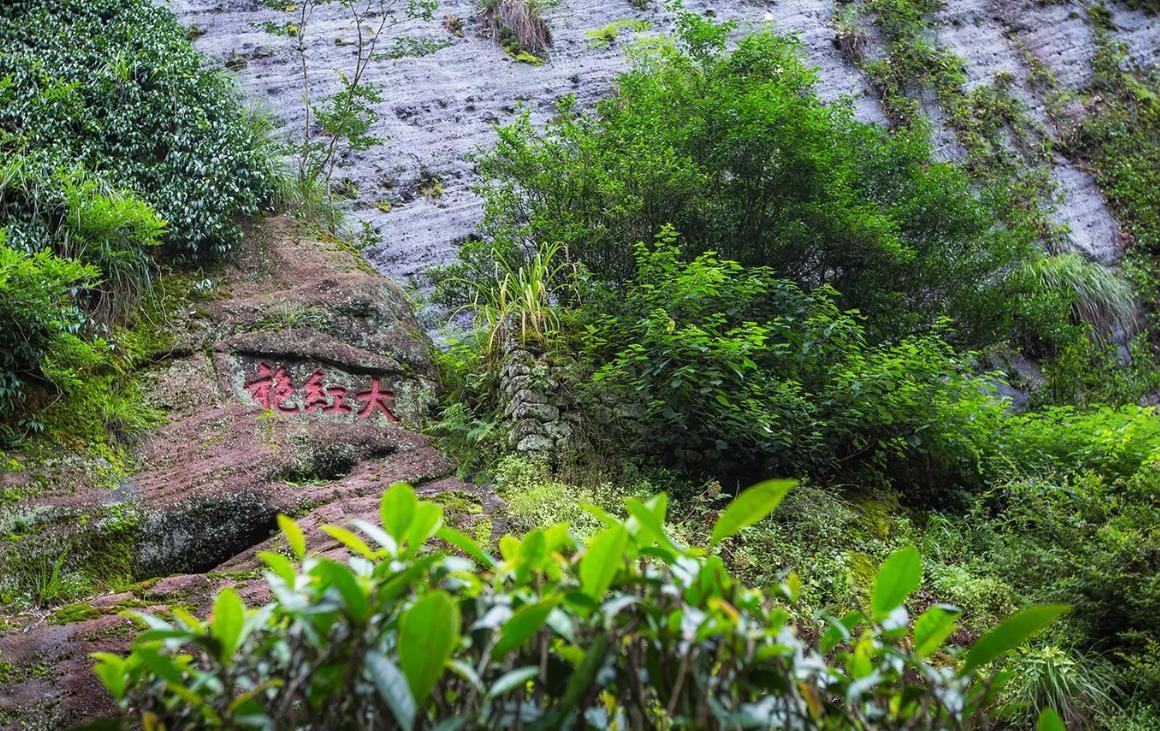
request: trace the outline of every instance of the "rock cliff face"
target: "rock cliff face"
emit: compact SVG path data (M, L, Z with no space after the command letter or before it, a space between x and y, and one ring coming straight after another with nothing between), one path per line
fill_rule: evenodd
M453 257L458 243L470 235L481 217L481 201L470 189L476 180L466 154L495 142L494 124L510 119L521 105L530 108L536 121L548 117L559 97L572 92L584 106L607 94L623 62L622 37L609 48L591 48L584 32L624 18L648 19L658 32L671 26L671 16L654 0L642 11L627 0L563 0L546 12L555 43L544 66L518 63L482 34L484 26L473 0L444 0L435 21L408 23L400 31L451 44L430 56L374 63L369 78L385 87L374 132L385 144L346 158L338 175L353 182L352 216L371 222L383 240L369 252L373 263L387 274L406 278ZM968 89L994 80L1000 72L1014 75L1014 90L1036 120L1046 122L1044 103L1028 82L1029 56L1042 60L1063 88L1079 89L1090 81L1093 36L1083 3L1070 0L1045 4L1036 0L950 0L934 15L932 40L964 59ZM198 34L197 47L235 68L249 96L278 114L290 132L300 130L303 118L291 39L261 30L257 24L280 17L254 0L170 0L171 8ZM845 58L835 42L834 0L802 0L701 2L690 0L688 8L752 24L769 23L780 32L796 33L819 72L819 94L827 100L849 95L861 119L884 123L886 119L865 75ZM1061 157L1055 161L1054 174L1060 197L1056 218L1070 226L1069 245L1103 261L1114 261L1121 249L1119 229L1092 178ZM310 36L315 91L324 94L336 89L337 71L350 65L352 29L334 6L319 10ZM1115 3L1110 8L1117 38L1127 43L1132 60L1147 66L1160 61L1160 19ZM942 156L954 158L963 154L946 126L935 130ZM463 19L463 37L454 37L441 26L442 12ZM441 181L442 195L428 197L419 192L433 180ZM882 54L871 31L869 55ZM927 106L937 124L941 116L932 103Z

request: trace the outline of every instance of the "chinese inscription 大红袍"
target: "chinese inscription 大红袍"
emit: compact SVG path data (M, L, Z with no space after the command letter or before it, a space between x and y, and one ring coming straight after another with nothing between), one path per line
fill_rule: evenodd
M400 421L393 412L395 404L394 391L382 389L378 378L372 378L370 389L355 394L352 404L347 402L348 389L341 387L327 387L324 382L325 375L322 370L315 370L303 385L300 403L296 396L298 391L286 369L261 362L256 379L245 384L245 389L250 392L254 402L267 410L289 413L355 413L357 418L369 418L379 411L391 422Z

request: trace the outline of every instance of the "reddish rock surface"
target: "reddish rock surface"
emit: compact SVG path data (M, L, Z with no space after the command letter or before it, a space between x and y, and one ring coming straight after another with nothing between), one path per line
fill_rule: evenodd
M0 626L0 728L62 728L111 710L109 699L90 669L92 651L125 652L134 627L125 610L162 611L175 604L204 614L219 588L234 585L251 606L268 599L254 554L259 549L280 549L284 542L274 529L277 512L297 516L313 551L341 554L341 546L320 530L325 523L344 525L356 518L377 522L380 496L393 482L408 481L423 495L445 502L449 518L470 531L494 511L499 498L454 477L452 465L416 430L435 398L430 344L400 291L349 253L299 235L294 222L276 217L255 228L220 276L216 298L180 312L172 326L178 335L145 376L149 399L169 412L169 422L149 434L135 451L140 468L111 490L107 484L40 480L41 489L19 506L30 515L46 515L43 531L73 531L91 544L108 538L98 531L110 506L134 512L131 566L136 584L56 610L9 617ZM247 387L263 362L286 371L296 391L281 401L282 409L263 410ZM315 371L324 371L328 386L347 389L351 412L307 411L302 385ZM393 392L399 423L380 410L360 418L356 392L369 390L372 379ZM5 476L4 486L30 484L38 477L33 470Z

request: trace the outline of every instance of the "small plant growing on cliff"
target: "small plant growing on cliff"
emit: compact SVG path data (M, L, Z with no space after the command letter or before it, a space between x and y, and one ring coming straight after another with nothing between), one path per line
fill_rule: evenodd
M488 25L488 33L506 51L517 60L521 52L531 56L536 56L546 50L552 43L551 31L542 15L543 10L550 4L550 0L481 0L481 13Z
M323 527L351 553L348 560L308 553L304 531L284 515L278 519L293 556L260 552L273 601L253 611L232 588L219 592L208 620L176 607L172 620L139 613L146 626L127 657L97 652L95 670L122 710L151 728L329 728L355 726L366 729L482 728L724 728L747 727L816 729L964 728L980 722L1001 680L991 666L1066 611L1061 605L1026 608L980 638L958 663L945 663L946 642L958 627L958 609L930 606L911 624L906 603L921 581L921 560L913 546L898 550L878 570L867 609L832 621L816 643L803 642L788 621L788 606L797 600L801 582L791 574L774 596L742 586L728 574L719 556L675 542L665 527L667 496L627 500L628 521L600 512L601 531L581 542L564 523L501 539L498 560L467 535L445 526L440 505L418 500L408 485L395 485L382 496L381 523ZM763 483L741 493L714 522L711 544L717 546L770 514L795 483L783 480ZM431 542L435 538L460 555L449 554Z
M652 27L652 23L645 20L623 19L608 24L602 27L587 31L585 35L589 40L589 48L608 48L615 42L621 32L637 33L648 30Z
M838 7L831 22L834 29L836 43L847 59L853 63L859 63L864 59L869 40L867 33L860 25L860 12L858 6L853 4Z
M301 140L292 146L291 151L296 158L298 181L321 180L328 196L335 167L342 151L363 151L382 142L369 132L378 117L374 107L383 100L382 87L367 80L370 64L384 59L426 54L443 46L408 37L397 38L393 47L384 49L385 35L393 28L409 20L430 20L437 4L434 0L305 0L297 4L287 4L279 0L262 0L266 6L291 15L293 21L281 26L271 22L272 27L280 28L293 39L298 60L298 78L302 88L303 131ZM354 35L354 59L352 68L337 71L340 83L339 92L318 98L311 82L311 60L307 41L317 12L325 5L338 5L345 12Z

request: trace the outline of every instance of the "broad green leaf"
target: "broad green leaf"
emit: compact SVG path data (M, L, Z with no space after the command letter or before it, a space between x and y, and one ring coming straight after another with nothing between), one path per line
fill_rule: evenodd
M592 538L580 562L579 571L583 593L597 602L601 600L624 563L624 555L628 540L627 530L619 524L602 531Z
M1036 731L1068 731L1060 716L1054 709L1048 707L1043 709L1038 718L1036 725Z
M352 532L339 526L327 525L323 525L322 530L329 535L337 540L352 551L372 561L375 560L375 553L362 539Z
M495 559L482 549L476 541L466 534L444 525L436 533L437 537L467 554L478 561L486 567L494 567L496 563Z
M396 483L384 493L380 503L380 514L383 527L392 538L399 542L405 539L406 532L412 521L417 505L417 499L411 486L405 483Z
M714 545L763 519L773 511L789 491L799 483L795 480L769 480L750 487L735 497L720 515L713 528L710 544Z
M442 559L438 554L430 554L418 559L404 570L393 575L380 585L377 595L377 601L381 604L386 604L395 597L411 587L416 578L427 572L434 563Z
M380 527L360 519L353 519L352 524L361 530L373 540L390 555L395 555L398 551L398 542L389 535Z
M423 546L430 537L435 534L438 529L442 524L443 511L442 506L427 501L416 504L410 524L406 531L405 539L412 552Z
M219 592L213 607L213 617L211 625L211 635L218 640L220 647L219 658L223 664L228 664L240 643L245 622L245 608L241 599L233 589L228 587Z
M582 502L579 507L597 519L606 526L611 527L621 525L621 522L602 508L592 503Z
M970 648L962 669L962 673L969 673L989 663L1021 645L1071 608L1067 605L1038 605L1026 608L1009 617L984 635Z
M139 658L144 665L172 686L179 688L185 687L185 682L182 669L167 655L161 653L158 645L150 644L140 644L135 647L134 655Z
M526 534L521 542L518 553L521 563L530 567L539 567L547 556L547 545L543 529L537 528Z
M125 660L118 655L102 652L89 654L92 659L97 660L97 664L93 667L94 672L113 697L119 701L124 695L127 689L128 678L125 669Z
M919 658L925 658L940 648L943 643L957 628L957 620L958 612L937 606L932 606L916 619L914 626L914 655Z
M266 551L259 551L257 554L258 558L264 562L276 576L280 577L287 585L294 586L296 574L293 564L286 558L282 555L274 552Z
M276 519L280 529L285 536L294 554L298 560L302 560L305 554L306 547L304 534L296 522L287 516L282 514L278 514Z
M901 606L913 591L918 588L922 577L921 558L915 546L907 546L892 553L881 566L875 578L871 601L871 609L875 619L881 619L890 615L892 611Z
M535 666L527 666L512 670L502 676L492 685L487 694L491 698L496 698L516 688L521 687L528 681L537 676L539 672L539 668Z
M417 703L422 704L434 688L458 641L460 629L460 619L458 609L449 595L440 590L426 595L405 611L400 620L398 647L401 668Z
M370 617L370 606L367 594L349 567L332 559L326 558L320 560L313 572L338 592L347 608L350 616L357 624L362 624L368 621Z
M500 638L492 650L492 658L499 659L520 646L536 634L543 625L549 613L558 604L558 600L554 598L523 606L512 615L500 628Z
M625 506L630 515L635 519L639 526L642 537L646 538L648 543L656 543L673 552L680 552L681 548L670 539L664 527L664 514L667 503L663 500L651 507L638 499L629 497L625 499Z
M369 650L365 658L365 667L379 695L388 705L400 726L405 731L412 729L416 713L416 704L407 680L397 666L376 650Z

